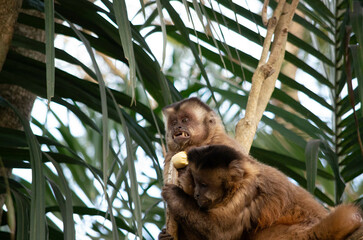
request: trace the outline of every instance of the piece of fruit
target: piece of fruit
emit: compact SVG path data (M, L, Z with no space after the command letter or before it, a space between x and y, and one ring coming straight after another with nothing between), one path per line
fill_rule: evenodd
M182 168L188 165L187 153L184 151L182 151L177 153L171 158L171 162L172 161L175 168L177 169Z

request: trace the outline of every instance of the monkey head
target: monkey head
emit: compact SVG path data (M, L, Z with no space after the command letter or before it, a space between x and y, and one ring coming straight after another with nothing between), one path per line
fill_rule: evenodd
M236 187L238 187L243 179L244 172L243 167L243 162L244 156L232 148L224 145L211 145L209 146L194 148L188 152L189 168L193 177L195 186L194 191L194 197L200 207L206 209L214 208L225 200L229 194L233 192Z
M165 107L163 110L164 121L166 126L166 139L169 150L174 152L184 150L189 146L198 146L207 145L211 138L216 135L216 131L220 131L224 132L224 128L219 117L216 114L209 106L202 102L197 98L189 98Z

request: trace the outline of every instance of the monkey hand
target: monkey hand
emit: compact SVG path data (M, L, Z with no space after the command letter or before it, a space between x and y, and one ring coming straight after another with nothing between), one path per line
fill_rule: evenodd
M188 164L188 162L187 155L185 151L182 151L177 153L171 158L171 162L172 161L175 168L177 169L186 167Z
M179 185L183 190L185 193L191 196L195 195L194 194L195 185L194 183L194 179L191 172L190 168L183 168L186 170L181 174L180 175L180 170L178 169L179 174L179 178L178 179Z
M166 202L169 210L176 216L182 216L187 215L189 211L193 209L198 208L197 204L194 198L186 193L179 187L175 185L171 184L167 184L163 187L161 195L164 199Z
M181 190L177 185L171 184L164 184L166 185L162 188L162 192L161 194L164 199L168 204L170 200L174 199L177 194L176 193Z
M158 240L172 240L175 238L169 234L166 230L165 228L159 233L158 238Z

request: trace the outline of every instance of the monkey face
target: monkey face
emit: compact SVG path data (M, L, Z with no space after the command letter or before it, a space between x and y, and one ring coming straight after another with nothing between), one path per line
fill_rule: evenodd
M186 112L182 112L169 117L167 124L168 124L168 128L170 132L170 136L175 143L179 145L182 145L189 141L191 136L191 133L189 129L191 129L191 125L193 125L193 117L190 113Z
M184 150L189 146L199 146L203 145L210 134L210 126L215 123L215 115L213 111L205 106L198 99L189 99L175 105L169 106L163 109L164 119L166 126L166 138L169 150L176 151Z
M225 145L210 145L201 147L194 148L189 151L188 150L189 170L194 180L194 197L200 207L203 208L209 209L217 207L226 197L234 186L240 184L243 180L244 176L243 159L243 155L231 148Z
M168 142L171 140L176 144L180 146L186 145L188 142L193 143L204 138L207 133L204 125L202 120L197 117L192 111L181 111L181 110L170 116L167 122L168 136Z
M192 171L195 185L194 193L194 197L200 207L205 209L209 209L214 207L223 200L226 190L224 185L225 185L224 181L226 172L222 169L219 169L219 171L208 169L201 170L196 170Z

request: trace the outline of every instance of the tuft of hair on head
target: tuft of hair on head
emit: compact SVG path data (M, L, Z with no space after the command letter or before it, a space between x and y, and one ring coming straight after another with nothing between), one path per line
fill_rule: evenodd
M234 160L244 158L241 154L232 148L225 145L211 145L195 148L194 148L188 152L188 162L195 164L196 168L203 169L224 168L228 168L229 164Z
M204 109L208 112L213 111L210 107L199 99L200 98L195 97L191 97L174 103L164 107L162 110L162 111L165 115L168 111L168 110L172 109L176 111L178 111L182 105L186 104L186 103L190 104L194 104L198 106L203 108Z

